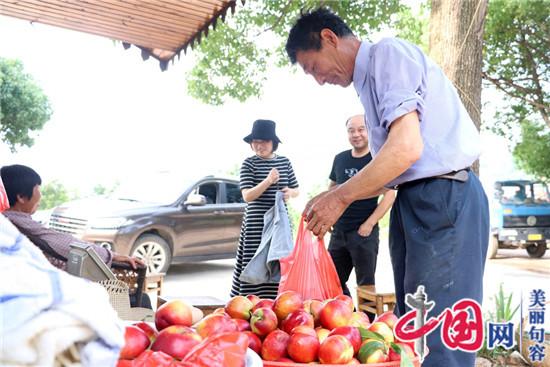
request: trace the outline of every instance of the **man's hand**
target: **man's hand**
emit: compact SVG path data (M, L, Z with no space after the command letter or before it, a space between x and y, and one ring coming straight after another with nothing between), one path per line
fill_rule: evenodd
M341 215L349 204L344 202L339 195L338 190L333 190L329 191L326 191L316 196L308 202L303 213L307 222L307 229L312 231L317 236L321 238L326 234Z
M113 257L112 260L116 262L127 263L131 265L133 269L136 269L138 265L142 265L145 266L145 263L140 259L136 257L131 257L124 255L113 253Z
M373 229L376 224L377 223L371 223L367 220L359 227L358 231L357 231L359 235L363 237L367 237L371 234Z

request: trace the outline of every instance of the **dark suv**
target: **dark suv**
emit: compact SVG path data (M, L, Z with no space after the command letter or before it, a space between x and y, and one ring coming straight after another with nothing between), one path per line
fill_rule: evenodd
M182 187L177 194L159 185L141 187L143 192L130 194L117 189L110 197L93 198L74 201L59 206L53 210L49 223L50 228L69 233L83 240L96 243L121 254L137 256L145 260L151 273L166 272L171 263L191 262L230 258L235 256L245 205L237 180L208 176L198 180L181 186L176 183L171 186ZM147 198L152 195L157 198Z

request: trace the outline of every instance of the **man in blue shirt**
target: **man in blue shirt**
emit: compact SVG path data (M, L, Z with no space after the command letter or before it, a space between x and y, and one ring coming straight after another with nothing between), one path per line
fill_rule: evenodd
M322 237L353 201L379 195L390 187L399 189L391 214L390 231L390 251L394 273L398 316L406 312L404 299L406 293L414 293L419 285L424 286L429 299L437 303L430 315L436 315L462 298L471 298L481 303L483 274L489 235L489 215L487 198L477 177L469 168L479 155L479 136L454 87L439 67L417 47L403 40L388 38L377 43L361 42L341 19L327 9L319 9L300 17L290 31L286 46L287 53L292 63L297 63L320 84L328 83L346 87L353 84L364 108L368 127L369 142L373 160L351 179L337 188L319 195L309 202L304 212L308 219L308 228ZM429 353L422 366L474 367L475 354L446 348L442 343L440 333L436 330L427 337Z

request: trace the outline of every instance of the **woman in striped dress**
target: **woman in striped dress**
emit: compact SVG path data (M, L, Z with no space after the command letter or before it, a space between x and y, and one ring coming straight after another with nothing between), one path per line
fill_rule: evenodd
M275 152L280 141L275 132L275 123L270 120L255 120L251 134L245 137L244 141L250 144L255 155L245 159L240 172L240 188L247 205L241 229L231 292L231 296L254 294L262 298L276 298L279 283L253 284L242 282L239 278L242 271L254 255L260 244L263 227L263 216L275 204L275 193L279 190L284 192L285 203L289 198L298 196L298 184L291 164L288 158L278 155Z

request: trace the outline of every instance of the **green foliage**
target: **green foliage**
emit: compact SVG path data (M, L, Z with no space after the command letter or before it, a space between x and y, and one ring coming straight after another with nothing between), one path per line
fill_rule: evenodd
M505 107L499 105L495 117L495 122L490 130L518 144L512 149L515 161L524 171L542 179L550 179L550 60L548 49L550 42L550 0L495 0L489 1L488 14L485 27L483 73L484 80L502 92ZM517 137L518 125L521 129L521 140Z
M34 142L29 133L42 129L44 125L49 119L52 113L49 102L46 96L30 75L24 72L22 63L17 60L11 60L0 57L0 138L8 144L12 152L16 150L18 146L32 146Z
M241 163L235 163L226 170L225 174L229 176L234 178L239 179L240 175Z
M219 24L215 32L211 32L196 49L197 63L187 76L188 92L195 98L212 105L222 105L229 97L242 102L251 97L260 96L266 76L268 65L287 66L289 62L283 47L289 30L302 9L309 10L327 4L348 23L357 36L366 38L368 32L379 30L392 22L392 15L398 13L403 7L398 0L354 0L329 2L313 0L271 0L269 1L250 1L238 9L234 16L227 17L226 23ZM274 39L278 46L272 47Z
M41 190L42 197L40 205L40 209L48 209L53 208L63 203L67 202L76 198L76 195L72 194L66 189L64 185L57 181L53 181L48 183L41 186Z
M226 24L220 24L219 29L211 34L201 45L201 50L198 54L198 61L187 77L188 91L191 96L211 105L220 105L224 103L226 96L242 102L249 97L260 94L261 86L265 80L266 64L266 58L270 56L270 50L260 50L255 45L252 37L243 22L236 22L235 29Z
M512 301L513 293L505 294L503 288L503 284L501 283L499 288L499 292L493 297L494 303L494 310L489 312L489 317L490 321L502 323L503 322L507 322L511 320L519 309L519 305L512 309Z
M527 121L525 121L521 124L522 138L521 142L516 145L513 151L514 158L519 168L543 181L550 181L550 129Z
M550 100L549 96L550 88L550 59L548 51L550 43L550 0L495 0L489 2L488 13L485 26L483 75L485 80L491 83L504 93L507 107L498 111L495 116L497 122L492 129L498 134L510 137L511 133L511 128L527 118L531 120L544 120L550 128Z
M107 186L102 184L98 184L94 186L93 191L95 195L102 196L107 196L112 193L118 188L119 184L118 182L114 184L109 186Z
M421 47L424 52L428 54L429 42L429 27L430 7L430 3L426 1L421 3L419 7L416 11L408 7L402 7L397 15L397 19L392 26L397 30L396 37L405 39Z

